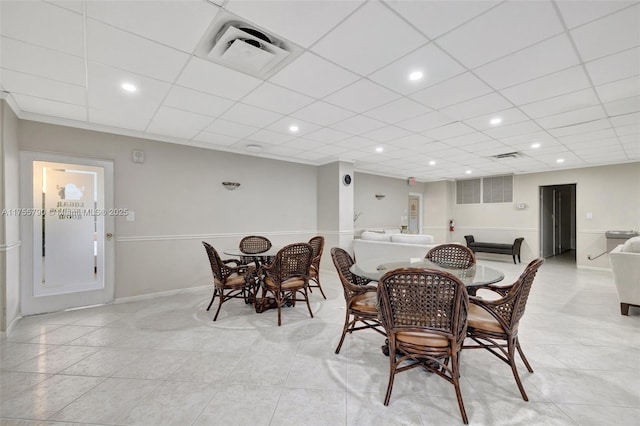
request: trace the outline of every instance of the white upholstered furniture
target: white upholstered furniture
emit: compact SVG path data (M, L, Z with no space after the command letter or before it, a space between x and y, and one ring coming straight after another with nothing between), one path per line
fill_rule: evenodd
M620 302L621 314L628 315L629 307L632 306L640 307L640 237L635 237L628 240L623 244L619 245L609 253L609 257L612 268L615 283Z
M435 246L434 239L432 235L383 233L364 231L359 239L354 239L353 244L354 253L356 261L378 258L394 259L393 258L403 259L415 257L416 258L421 258L425 256L429 249Z

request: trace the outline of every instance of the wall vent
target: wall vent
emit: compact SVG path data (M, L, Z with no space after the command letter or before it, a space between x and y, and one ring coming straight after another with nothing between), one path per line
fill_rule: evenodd
M268 78L302 53L303 49L291 43L265 31L257 26L244 22L240 18L225 11L225 13L218 14L196 49L195 54L202 58L253 76L263 79Z
M515 151L517 152L511 152L499 154L491 156L491 158L499 159L512 158L520 158L524 156L521 152L519 152Z

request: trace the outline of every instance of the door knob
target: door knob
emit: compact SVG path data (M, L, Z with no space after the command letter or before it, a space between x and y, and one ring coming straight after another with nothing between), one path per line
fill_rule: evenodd
M106 237L109 241L113 236L113 234L109 232L107 234L106 232Z

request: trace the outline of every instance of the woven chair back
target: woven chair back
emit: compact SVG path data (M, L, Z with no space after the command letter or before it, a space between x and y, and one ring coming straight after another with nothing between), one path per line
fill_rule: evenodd
M477 262L474 254L468 247L457 244L441 244L430 249L425 258L440 265L456 268L465 269L469 268Z
M271 267L271 272L278 281L281 282L293 277L308 277L313 257L313 249L311 245L307 243L296 243L285 246L278 252Z
M460 342L465 338L466 333L468 306L468 295L463 283L452 275L442 271L430 270L419 268L403 268L386 273L381 279L378 286L378 299L379 307L385 329L391 333L408 329L426 329L442 333Z
M272 247L272 243L266 237L258 236L246 236L241 240L239 244L239 248L243 253L250 254L256 254L264 252L268 250Z
M207 253L211 268L213 274L215 279L219 280L220 282L224 282L231 273L230 269L225 266L214 247L207 243L203 241L202 243Z

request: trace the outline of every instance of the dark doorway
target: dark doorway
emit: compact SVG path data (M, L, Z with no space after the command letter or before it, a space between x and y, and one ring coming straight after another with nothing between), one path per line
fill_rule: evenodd
M564 259L573 255L573 262L575 262L576 238L576 184L567 184L563 185L540 186L540 256L546 258L562 255Z

